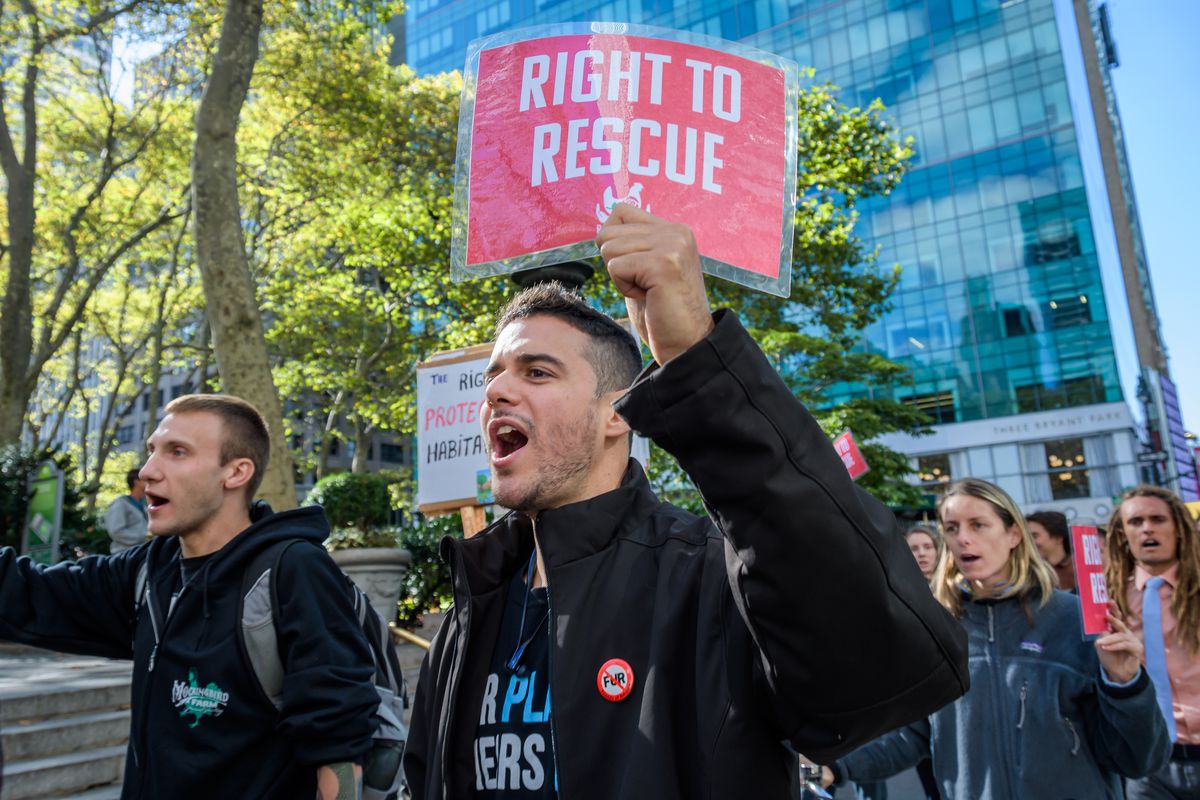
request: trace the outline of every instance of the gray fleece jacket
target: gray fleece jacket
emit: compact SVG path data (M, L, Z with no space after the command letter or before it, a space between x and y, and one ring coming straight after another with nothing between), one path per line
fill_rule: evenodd
M966 603L962 622L968 633L971 688L964 696L925 719L868 743L832 765L837 780L871 781L887 778L930 757L943 800L1043 800L1093 800L1122 798L1118 776L1138 777L1158 770L1170 757L1170 740L1156 703L1154 689L1143 669L1127 687L1105 683L1092 641L1083 639L1078 598L1057 590L1045 608L1030 601L1034 621L1031 627L1018 599Z

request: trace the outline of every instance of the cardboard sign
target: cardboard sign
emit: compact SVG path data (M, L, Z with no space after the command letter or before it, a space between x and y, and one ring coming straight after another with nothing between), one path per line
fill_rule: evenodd
M1071 525L1072 555L1076 579L1076 585L1080 600L1083 626L1085 635L1107 634L1110 630L1107 620L1107 607L1109 597L1104 575L1104 569L1101 553L1102 542L1095 526Z
M679 31L609 23L527 28L474 41L469 48L460 113L452 253L454 280L487 276L597 255L594 238L618 201L692 227L706 272L782 296L789 295L796 184L798 69L793 62L743 45Z
M479 346L440 354L417 366L417 450L416 459L418 486L417 497L418 507L425 513L452 510L484 502L480 495L490 501L490 480L482 483L478 476L490 474L479 417L480 408L484 401L484 373L492 348L491 343Z
M868 472L870 468L855 441L851 432L847 430L833 440L833 444L836 451L841 458L851 478L856 480Z

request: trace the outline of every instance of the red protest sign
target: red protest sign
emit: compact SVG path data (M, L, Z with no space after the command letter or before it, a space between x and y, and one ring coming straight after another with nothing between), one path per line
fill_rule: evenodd
M847 430L833 440L833 444L836 451L841 458L848 472L854 481L868 472L870 468L855 441L851 432Z
M571 35L540 35L536 28L474 42L468 57L461 116L452 261L457 278L497 274L595 253L593 239L617 202L624 202L692 227L707 271L784 297L789 291L795 183L795 100L798 82L795 66L776 56L718 40L635 26L594 23ZM702 38L703 44L662 37Z
M1106 616L1109 597L1104 576L1104 569L1101 554L1101 539L1095 526L1071 525L1072 554L1076 578L1076 584L1080 599L1084 631L1085 635L1103 634L1110 631Z

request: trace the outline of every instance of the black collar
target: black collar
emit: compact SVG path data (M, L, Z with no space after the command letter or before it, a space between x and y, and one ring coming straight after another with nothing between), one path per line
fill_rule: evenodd
M661 504L650 487L642 467L636 460L630 459L621 486L611 491L580 502L540 512L537 523L538 536L543 549L543 558L548 571L603 550L620 537L636 533L639 524ZM524 565L533 549L533 526L526 514L513 512L498 520L478 535L469 539L446 537L442 543L443 558L460 567L470 595L482 595L504 586L518 568Z

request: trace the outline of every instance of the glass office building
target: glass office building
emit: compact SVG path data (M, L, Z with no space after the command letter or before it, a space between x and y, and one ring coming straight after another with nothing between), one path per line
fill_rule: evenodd
M908 366L912 381L898 386L839 385L830 400L884 393L918 406L936 421L932 437L888 436L887 443L911 456L919 481L932 489L966 474L999 482L1026 508L1056 508L1081 521L1104 521L1119 490L1140 481L1168 482L1188 499L1198 499L1195 474L1162 344L1108 70L1118 62L1104 7L1088 0L442 0L413 0L405 20L405 58L419 73L461 69L469 40L515 27L565 21L622 21L696 31L774 51L816 68L816 79L838 84L848 105L882 98L900 131L915 138L917 155L910 173L891 197L862 206L861 236L880 247L880 261L904 268L891 312L863 334L862 345Z

